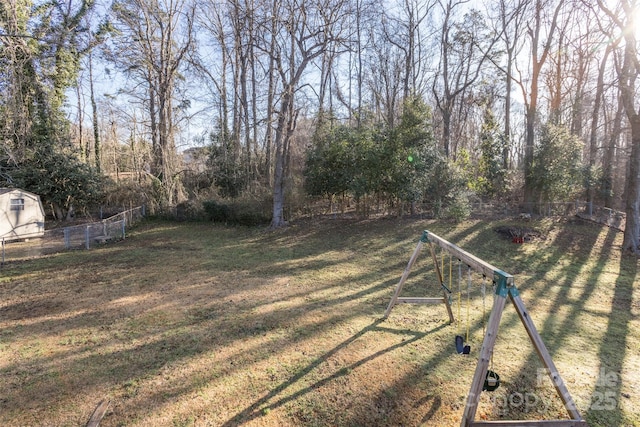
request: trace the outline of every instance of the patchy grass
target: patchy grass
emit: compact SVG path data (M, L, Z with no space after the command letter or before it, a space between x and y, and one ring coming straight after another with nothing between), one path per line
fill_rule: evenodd
M452 303L460 323L449 326L444 306L396 306L387 320L381 320L394 288L425 228L514 275L522 296L579 409L591 426L640 426L640 296L637 259L620 258L621 234L605 227L575 221L526 223L544 236L521 245L510 243L493 230L509 222L472 221L461 225L427 221L401 220L301 222L279 232L201 224L148 223L135 230L127 240L90 251L68 252L5 266L0 279L0 426L84 425L98 402L106 398L112 402L101 426L370 425L458 426L473 373L491 298L481 299L482 278L474 277L468 305L465 280L458 282L456 259L451 264ZM502 319L492 367L501 375L502 386L493 393L483 393L476 419L540 419L567 418L563 406L546 377L514 310L508 306ZM423 252L405 289L406 295L439 296L429 252ZM461 357L455 353L454 336L467 330L473 354ZM449 281L448 257L443 268ZM458 310L458 286L462 291Z

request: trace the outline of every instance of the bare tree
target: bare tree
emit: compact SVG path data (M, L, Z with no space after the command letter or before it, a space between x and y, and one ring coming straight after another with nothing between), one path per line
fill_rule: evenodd
M497 6L498 12L498 18L494 21L500 24L493 28L495 33L500 35L500 39L504 46L505 59L504 60L504 66L500 65L497 67L503 72L505 80L504 121L504 135L506 139L502 152L503 164L504 169L509 169L510 146L513 138L511 125L512 107L512 95L514 80L514 66L516 59L522 47L522 30L525 20L525 16L524 12L527 0L519 0L515 2L500 0Z
M367 63L370 71L366 81L372 100L372 104L376 119L383 122L389 127L393 127L402 102L401 98L402 92L402 75L405 68L403 64L404 56L393 44L388 43L385 37L377 37L372 29L370 29L372 44L372 54Z
M264 28L265 33L269 34L264 47L265 52L270 50L275 68L280 78L282 89L276 111L277 118L274 139L275 155L273 197L273 213L271 226L277 228L286 224L284 216L286 162L292 136L295 130L299 111L296 107L296 95L308 66L325 52L331 43L341 38L342 29L341 25L345 20L345 3L340 0L320 0L311 2L296 0L282 1L278 9L279 13L273 17L279 23L275 28L271 26ZM275 43L270 42L275 38Z
M276 18L280 5L280 0L273 0L271 7L271 13L272 19L265 22L265 33L271 34L264 47L268 53L268 82L265 127L265 140L264 144L265 148L265 180L267 184L273 185L273 180L274 140L274 133L273 126L276 114L275 106L276 92L279 84L276 80L276 62L278 49L277 36L279 24Z
M231 63L231 50L228 46L228 29L231 25L228 21L225 8L221 7L218 3L208 2L203 2L199 5L198 24L211 39L200 53L200 58L194 62L198 70L204 76L203 80L209 89L207 95L214 99L213 103L216 107L217 112L214 119L217 121L214 126L221 139L226 140L230 137L229 117L234 98L228 94L229 72L233 67Z
M619 154L622 150L620 148L621 141L623 134L623 122L625 115L623 102L621 96L616 96L614 100L615 103L614 110L609 116L609 120L607 121L608 135L605 141L604 153L602 163L602 177L601 192L604 193L604 203L606 207L614 208L614 199L617 178L616 170L622 169L616 166L626 164L616 157L624 157Z
M193 31L194 8L182 0L121 0L112 6L116 26L120 34L111 47L110 57L134 83L133 92L143 103L148 116L148 127L154 155L151 173L163 187L161 205L172 206L175 202L180 188L177 174L175 137L177 129L177 112L185 106L185 100L176 98L180 74L186 64L186 56L194 47L195 41Z
M402 53L404 68L401 76L402 98L406 99L419 92L419 83L422 72L422 66L425 59L422 54L425 47L422 38L422 29L426 20L433 12L436 2L432 0L403 0L399 6L399 12L393 16L388 12L385 22L389 23L382 28L386 40L393 45Z
M640 254L640 110L636 96L636 83L640 75L640 67L638 47L636 36L636 30L635 13L640 5L634 0L620 0L618 9L612 10L602 0L598 0L598 4L603 12L607 15L623 34L624 40L624 51L623 61L618 70L620 96L622 101L627 118L631 126L631 149L625 187L625 203L626 223L623 242L623 250L627 250L637 255Z
M605 77L608 77L607 73L611 72L609 65L610 60L623 37L611 38L612 32L610 28L603 28L603 23L598 20L600 41L592 51L601 53L599 61L590 122L587 157L590 174L595 168L598 161L600 148L605 149L602 158L602 176L600 180L600 188L605 205L612 208L613 152L621 131L622 104L618 96L618 107L611 120L613 124L609 126L601 126L607 124L603 118L606 112L605 93L610 84L605 82ZM595 198L595 189L590 179L587 190L587 200L593 202ZM600 131L601 127L610 128L609 137L604 132ZM599 140L608 140L603 147L599 147ZM597 19L598 14L593 13Z
M536 126L538 118L539 85L541 73L550 53L558 23L558 18L565 0L536 0L533 6L531 19L527 25L527 32L531 54L530 58L531 64L529 82L529 88L526 89L523 82L519 82L522 89L526 112L526 137L524 153L524 176L525 180L524 197L524 203L534 202L533 165Z
M440 38L440 64L433 82L432 91L436 104L442 120L442 141L444 153L448 157L456 154L451 148L453 114L457 104L468 95L468 92L482 74L484 64L491 58L493 46L498 39L495 35L488 36L480 32L483 27L482 19L478 11L472 10L464 15L462 21L458 22L456 18L457 11L467 0L439 0L438 3L442 10L442 18Z

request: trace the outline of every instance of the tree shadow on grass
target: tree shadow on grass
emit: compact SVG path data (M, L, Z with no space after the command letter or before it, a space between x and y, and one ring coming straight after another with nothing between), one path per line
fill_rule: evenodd
M617 232L609 228L601 250L597 255L595 266L584 272L581 266L588 260L562 250L563 245L558 245L556 250L550 253L540 266L555 265L567 257L571 260L565 267L556 268L560 275L553 283L558 289L551 302L548 316L541 322L538 330L552 358L569 340L571 334L577 333L584 327L580 323L581 315L586 309L587 303L601 283L599 279L603 273L610 255ZM507 417L514 418L529 415L545 418L551 415L549 405L556 400L560 403L560 398L554 394L549 400L538 396L539 388L544 382L545 376L540 369L541 365L538 354L531 348L520 368L520 372L505 384L506 396L535 396L535 404L509 407ZM537 299L543 300L549 298L549 286L538 286L536 291L532 286L539 280L547 281L551 279L536 275L519 289L533 291L526 299L533 305ZM578 238L561 233L557 239L570 239L574 244L587 248L594 247L596 236ZM579 275L587 273L589 277L577 297L570 295L576 291L575 284ZM514 316L502 324L510 329L520 321ZM558 316L553 314L567 312L566 316ZM569 393L572 385L567 384Z
M358 315L377 309L378 293L391 288L392 283L380 277L390 266L377 271L366 270L359 276L349 276L333 282L290 289L284 295L284 300L292 300L293 307L280 304L267 312L262 309L264 301L252 298L234 302L229 299L237 292L237 285L213 286L214 281L201 279L210 269L193 261L189 265L190 274L199 274L199 291L188 282L178 281L170 274L143 288L137 284L129 286L126 277L116 293L102 291L110 286L97 277L95 286L74 288L73 281L52 299L50 295L34 295L25 302L16 302L0 308L1 315L15 322L30 320L14 327L17 337L37 335L60 336L60 340L77 340L78 330L96 332L99 341L69 345L60 344L60 351L43 353L15 361L0 371L0 377L19 371L25 374L16 380L9 400L0 400L0 409L19 412L19 402L34 401L31 384L52 397L48 406L63 406L77 390L64 389L56 393L59 383L55 378L75 378L71 372L91 371L91 375L81 380L85 389L101 388L114 397L114 414L130 416L133 406L140 402L139 407L151 408L191 392L207 379L213 381L214 374L199 372L203 380L195 385L191 382L143 393L134 400L127 400L143 390L155 375L178 362L190 360L244 339L275 332L291 333L294 342L327 330ZM338 307L355 300L365 302L357 309L345 309L337 316L327 317L327 307ZM276 339L273 344L259 344L261 357L266 357L282 347L282 340ZM301 327L299 322L313 310L321 314L311 327ZM118 255L115 259L118 265L128 267L129 256ZM337 259L313 265L331 268L343 260ZM198 246L198 242L178 245L186 250ZM249 281L245 290L265 283ZM238 354L251 353L246 347L238 347ZM283 295L278 293L269 303L283 300ZM339 290L328 297L323 292L332 288ZM158 250L169 253L163 245L157 244ZM195 300L191 293L208 297ZM338 372L331 378L337 378L345 374ZM174 259L170 258L165 263L170 266ZM93 260L93 268L102 264ZM138 344L131 345L130 340L139 340ZM163 324L165 318L172 320L169 324ZM321 360L308 368L310 372ZM190 306L182 306L183 298ZM31 387L23 387L26 380ZM348 286L352 281L359 286ZM364 286L374 281L375 286ZM231 369L241 369L240 364ZM164 315L155 318L154 313Z
M262 398L256 401L223 424L224 427L236 426L254 420L274 409L278 408L307 394L320 387L348 374L353 370L383 355L413 343L446 327L445 323L426 332L417 332L405 329L401 330L388 328L380 326L384 319L378 319L307 365L288 380L282 383ZM410 338L374 353L347 366L342 367L336 372L290 395L283 395L287 390L302 380L315 369L368 333L383 332L410 336Z
M613 426L629 425L621 407L623 398L629 398L622 393L623 380L622 374L627 354L629 329L629 325L632 319L633 286L638 274L636 261L622 255L620 265L620 271L614 286L614 292L611 310L608 319L607 328L599 349L600 369L590 405L585 417L590 425Z
M527 293L526 299L531 305L535 305L536 300L544 300L550 297L548 286L535 285L541 280L547 281L548 267L556 265L568 257L570 261L566 267L558 267L559 275L554 284L559 289L552 299L550 313L569 311L563 321L559 316L549 315L543 320L540 332L552 357L565 343L569 334L580 328L579 322L580 314L585 308L586 301L592 296L599 283L598 279L603 272L617 233L615 230L608 230L596 266L589 270L589 278L581 290L579 297L570 298L570 293L575 291L573 285L582 270L575 265L583 265L587 260L566 250L567 247L591 248L596 242L597 234L575 235L567 231L559 234L555 243L548 246L555 247L555 249L535 258L529 269L540 270L524 283L516 283L519 289ZM500 391L507 396L523 396L536 390L539 378L534 367L540 366L538 354L532 349L524 358L519 372L511 377L503 378L503 387ZM505 245L491 235L491 229L484 232L472 237L470 246L478 249L476 255L485 258L508 257L502 262L495 262L499 268L513 260L507 253L510 244ZM500 327L499 336L515 327L521 328L520 321L516 314L505 311ZM509 413L501 414L513 419L533 414L524 414L517 408L509 408ZM544 408L531 408L540 411L537 415L543 418L549 415ZM470 327L474 331L479 330L480 324L476 323ZM493 248L498 243L497 251L492 252L487 249Z

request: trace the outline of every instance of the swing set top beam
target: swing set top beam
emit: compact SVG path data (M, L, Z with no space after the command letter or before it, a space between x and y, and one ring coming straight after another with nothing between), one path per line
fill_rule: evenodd
M492 278L499 286L495 293L501 293L505 292L514 285L514 281L513 276L503 271L475 256L467 252L455 245L427 230L424 230L421 241L425 243L429 242L437 245L465 264L470 268L486 277Z

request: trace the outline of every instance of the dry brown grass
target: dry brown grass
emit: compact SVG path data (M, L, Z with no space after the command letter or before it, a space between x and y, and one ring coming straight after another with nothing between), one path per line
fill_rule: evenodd
M476 280L470 314L472 356L457 356L452 338L463 327L449 326L444 307L397 306L386 321L379 319L423 229L429 229L516 276L522 295L580 410L593 426L640 425L640 356L638 262L620 257L621 234L590 224L547 221L527 224L542 231L546 238L518 246L504 240L492 229L504 223L471 221L463 225L408 220L330 221L297 224L278 232L200 224L149 223L137 229L128 240L90 251L69 252L5 266L0 281L0 426L84 426L98 402L106 398L112 402L101 426L192 426L405 425L458 426L482 337L482 302ZM550 384L538 380L538 361L512 309L505 310L493 364L504 382L496 392L483 394L478 419L567 417ZM423 254L405 291L423 295L425 282L431 297L438 295L428 257ZM597 407L599 397L615 400L615 408ZM526 404L515 401L519 395L527 399Z

